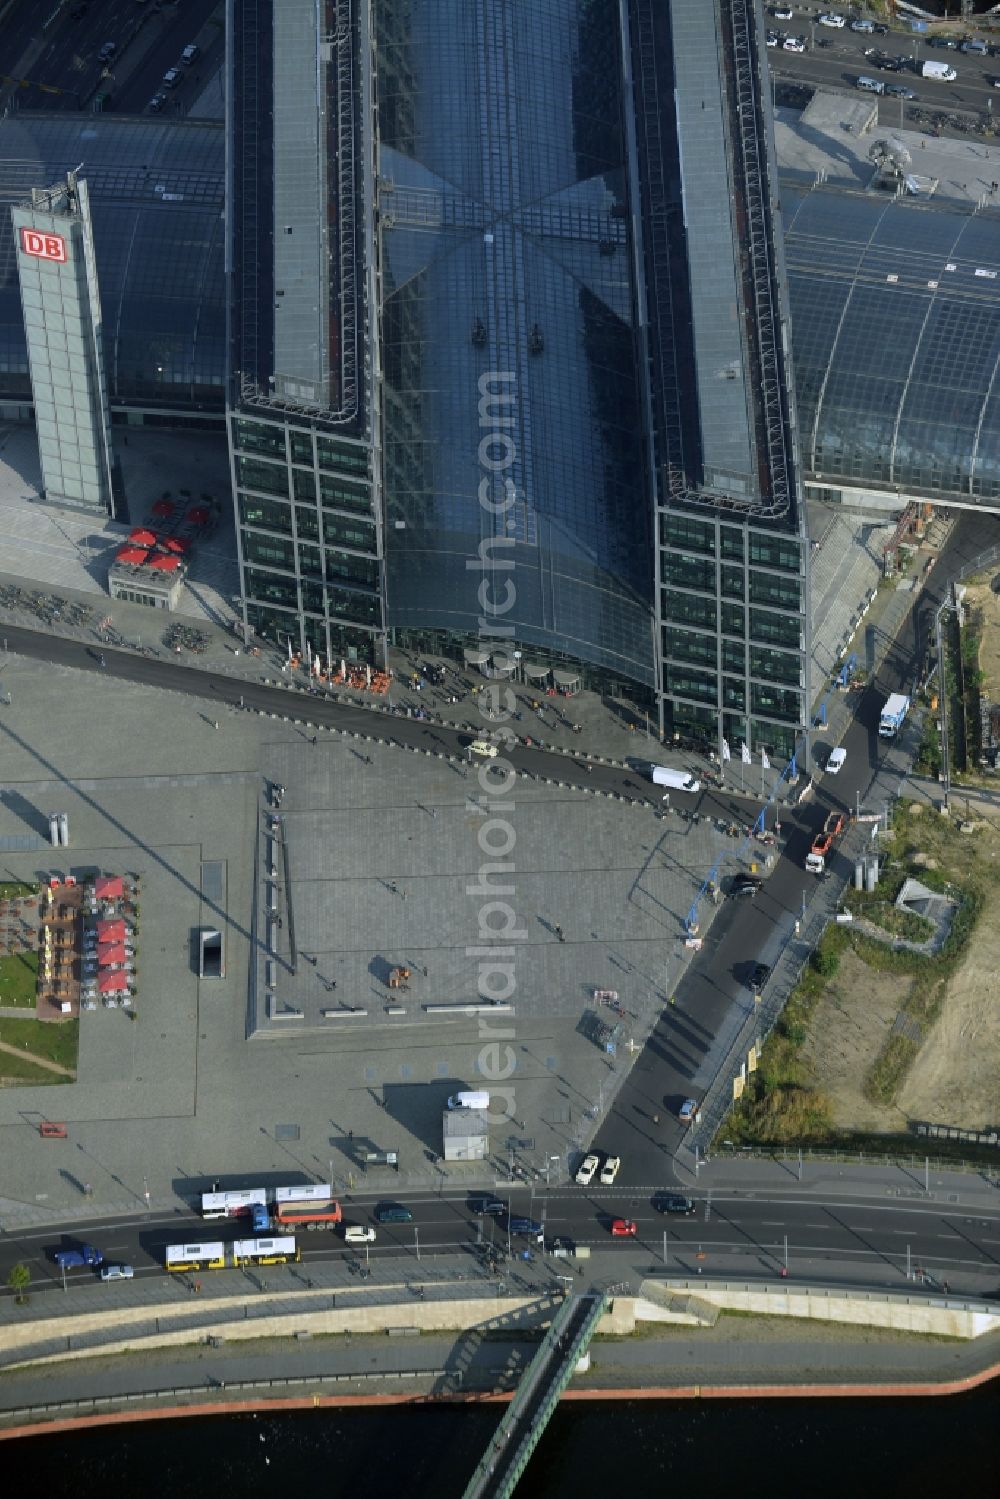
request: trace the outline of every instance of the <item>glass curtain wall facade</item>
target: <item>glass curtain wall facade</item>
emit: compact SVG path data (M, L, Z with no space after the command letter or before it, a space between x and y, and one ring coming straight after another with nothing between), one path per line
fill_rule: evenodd
M581 0L420 0L380 0L376 8L384 394L384 472L389 610L396 640L411 645L479 648L485 662L520 648L529 663L576 667L578 679L606 689L614 682L653 684L652 529L638 387L633 250L624 164L624 112L618 6ZM484 557L497 569L492 580L484 579Z
M371 193L372 135L370 36L367 0L230 0L228 33L230 90L229 198L231 223L229 440L246 625L299 656L319 655L325 669L342 659L380 666L384 660L384 596L378 444L379 416L372 395L378 377L378 348L371 329L376 301Z

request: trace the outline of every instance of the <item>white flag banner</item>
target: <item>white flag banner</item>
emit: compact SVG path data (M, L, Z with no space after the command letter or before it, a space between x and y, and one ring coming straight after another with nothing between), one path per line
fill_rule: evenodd
M722 751L722 758L723 762L729 762L731 759L731 753L729 744L727 739L723 738L721 743Z
M761 761L762 769L766 770L770 768L770 761L765 749L761 748Z
M752 757L750 749L744 741L741 746L741 759L743 764L752 764Z

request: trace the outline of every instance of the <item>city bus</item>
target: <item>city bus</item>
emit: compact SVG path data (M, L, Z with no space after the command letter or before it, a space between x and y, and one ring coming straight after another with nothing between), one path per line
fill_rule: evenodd
M232 1247L232 1263L236 1266L251 1264L265 1265L286 1263L290 1261L298 1262L301 1258L301 1253L297 1247L294 1236L281 1236L283 1237L261 1238L234 1241Z
M328 1184L279 1187L274 1189L273 1200L275 1204L308 1202L329 1200L333 1195L332 1187Z
M174 1245L167 1246L165 1253L165 1264L168 1271L181 1272L223 1268L225 1264L225 1244L220 1241L206 1243Z
M216 1219L250 1214L254 1205L266 1205L266 1192L264 1187L234 1191L203 1193L201 1199L201 1209L204 1219Z

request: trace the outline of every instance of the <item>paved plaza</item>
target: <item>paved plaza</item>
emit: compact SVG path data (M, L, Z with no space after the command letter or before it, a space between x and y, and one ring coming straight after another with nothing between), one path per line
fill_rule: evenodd
M13 658L4 671L13 702L0 709L5 784L0 805L0 854L6 879L127 870L143 878L136 1021L120 1010L84 1013L77 1083L0 1091L3 1168L0 1215L6 1225L98 1211L134 1211L148 1190L155 1211L190 1198L214 1180L333 1178L339 1187L440 1186L494 1178L511 1161L558 1176L592 1132L682 968L682 919L718 845L718 830L580 791L522 781L486 795L475 768L340 735L232 712L212 720L200 700ZM281 783L288 865L280 874L279 999L302 1018L270 1024L255 1008L260 890L259 830L273 783ZM441 1166L441 1113L448 1095L463 1086L510 1089L511 1124L492 1131L488 1167ZM481 925L507 920L483 879L501 882L516 925L509 1009L471 1015L481 976ZM226 978L198 980L195 939L202 926L218 926L225 934ZM362 1152L398 1150L401 1174L361 1177ZM54 851L46 841L48 812L55 806L69 814L71 847ZM594 1041L597 1019L620 1025L615 1056ZM43 1117L68 1123L68 1141L41 1140L36 1130ZM412 972L408 989L390 992L387 972L399 964ZM594 1003L594 988L617 991L624 1015Z

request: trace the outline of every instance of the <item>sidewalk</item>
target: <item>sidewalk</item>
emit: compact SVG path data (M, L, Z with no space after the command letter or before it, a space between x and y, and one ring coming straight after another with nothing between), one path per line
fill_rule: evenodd
M107 1357L80 1368L58 1365L44 1371L14 1371L0 1378L3 1424L88 1414L97 1401L121 1400L131 1410L198 1404L264 1406L269 1400L296 1399L311 1407L318 1395L331 1399L431 1396L444 1399L513 1391L536 1348L536 1342L480 1329L465 1333L394 1338L349 1335L312 1344L270 1339L234 1347L181 1348ZM995 1367L1000 1357L1000 1335L988 1335L968 1345L881 1330L765 1318L722 1316L712 1329L649 1327L640 1338L596 1337L591 1344L591 1370L573 1377L567 1398L640 1390L655 1397L700 1386L788 1388L790 1394L804 1395L812 1385L889 1384L895 1387L969 1378Z

